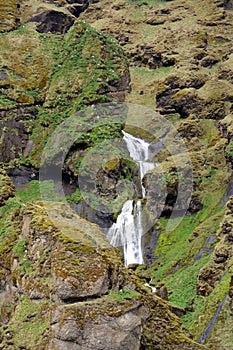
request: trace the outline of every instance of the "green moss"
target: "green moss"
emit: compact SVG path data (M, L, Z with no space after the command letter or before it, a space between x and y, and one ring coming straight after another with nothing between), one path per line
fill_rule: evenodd
M32 180L27 185L26 184L24 189L18 189L17 192L17 196L21 201L26 203L29 202L39 201L42 199L41 192L43 195L43 199L46 199L45 198L50 201L62 201L65 199L63 196L56 192L54 182L51 180L40 181L36 180Z
M173 276L169 278L166 278L165 282L167 287L170 292L169 301L176 306L186 309L192 309L194 300L196 297L196 287L197 279L200 269L210 260L210 256L204 256L204 257L192 265L186 268L181 268L176 272L174 272ZM175 285L175 290L173 289Z
M16 105L15 101L10 100L10 99L3 95L1 95L0 98L0 109L6 109L6 110L15 108L16 106Z
M125 300L129 300L137 298L141 296L141 294L135 291L131 290L121 290L116 292L112 291L107 295L106 299L108 302L117 301L121 302Z
M82 199L82 195L80 189L78 188L72 195L68 196L66 196L66 198L69 203L73 203L78 204Z
M227 157L232 158L233 158L233 141L230 141L230 142L226 147L225 149Z
M22 208L22 203L17 200L14 198L10 198L3 207L0 208L0 234L1 240L0 249L0 253L4 258L4 254L5 254L11 250L18 236L20 231L19 222L19 217L18 217L21 206Z
M0 85L4 86L4 93L0 98L0 107L14 111L18 105L34 106L33 118L23 121L29 127L34 148L26 157L20 155L18 165L23 164L39 167L40 157L48 137L61 122L86 106L91 104L107 102L111 100L109 93L118 89L122 77L128 74L127 59L122 49L113 38L99 32L82 22L77 22L68 33L59 35L47 33L40 34L30 28L28 24L23 25L17 30L13 31L6 35L0 45L0 52L2 59L2 66L7 78L0 81ZM96 143L104 139L107 134L107 128L96 127L90 135L90 142Z
M13 335L11 340L16 348L26 347L31 349L39 348L37 347L43 345L48 335L49 321L49 317L51 305L48 301L42 301L38 303L32 302L28 297L23 297L17 306L13 316L7 326L5 333L9 332Z
M13 251L14 255L19 258L20 258L24 257L26 248L26 241L24 240L18 240L17 244L14 246Z
M199 251L203 246L207 238L211 235L215 235L224 214L224 209L220 207L215 208L215 212L210 212L209 207L205 207L195 215L187 215L182 221L171 233L167 233L165 229L169 219L161 218L159 221L162 227L162 231L159 238L157 247L155 248L154 252L162 266L158 270L154 272L158 280L169 274L174 274L174 267L183 267L192 264ZM173 219L174 222L180 219Z
M227 272L215 287L210 295L206 297L196 296L194 303L194 308L193 313L188 313L183 319L188 327L190 329L197 339L207 326L217 310L218 304L225 298L228 293L229 289L229 284L231 276L231 272Z

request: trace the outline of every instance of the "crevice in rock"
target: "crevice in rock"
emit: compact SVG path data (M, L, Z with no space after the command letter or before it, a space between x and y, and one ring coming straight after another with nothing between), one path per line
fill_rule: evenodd
M98 296L100 295L95 295L91 296L77 297L71 297L66 299L62 299L62 303L67 304L72 304L86 302L94 301L103 297L105 295Z
M45 12L37 16L33 17L30 21L31 22L39 22L39 23L36 28L36 30L40 33L46 33L51 32L52 34L56 34L58 33L63 34L67 32L73 24L75 19L71 17L62 12L51 10L52 11Z

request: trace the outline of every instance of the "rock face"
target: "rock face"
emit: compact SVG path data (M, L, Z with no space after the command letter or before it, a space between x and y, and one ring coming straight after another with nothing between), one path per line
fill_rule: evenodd
M20 22L19 10L20 8L20 1L14 0L10 0L0 5L0 32L4 32L12 30L12 29L16 29Z
M14 197L15 193L15 188L6 172L2 169L0 169L0 206L3 206L6 202L8 198L13 197Z
M0 162L14 181L20 183L16 198L14 187L4 170L0 172L0 301L0 349L106 349L113 350L141 349L205 349L190 339L190 334L182 328L180 320L171 311L181 316L184 324L193 333L195 341L209 327L222 301L226 301L207 341L210 349L232 349L232 197L233 109L232 0L162 1L126 1L116 0L86 1L64 0L12 1L0 5L0 30L1 34L0 57ZM64 165L59 162L59 157L69 140L70 132L59 142L59 137L55 139L50 156L55 163L55 170L62 167L68 199L83 216L108 227L121 210L120 193L124 200L141 196L136 187L139 181L135 165L114 146L111 139L120 138L122 128L153 142L160 140L160 148L154 160L159 165L143 178L146 193L142 206L159 219L143 238L147 248L150 265L135 268L138 277L122 266L120 253L110 246L98 227L83 220L62 203L34 203L40 194L37 182L28 184L22 189L22 182L37 178L37 173L45 143L56 127L71 115L75 115L79 133L74 145L68 149ZM130 116L138 128L127 125L114 114L109 123L100 123L98 109L90 118L84 112L76 113L85 107L112 101L125 101L137 104L137 112ZM103 142L109 144L104 156L115 155L90 175L93 185L102 202L91 196L83 198L77 179L82 169L85 176L91 168L95 170L102 155L99 151ZM172 127L161 127L153 117L150 121L141 116L138 104L154 109L167 119ZM144 284L149 281L168 302L154 296ZM179 150L179 140L183 141L191 161L181 163L185 152ZM192 194L179 189L189 187L190 176L192 181ZM95 158L90 160L86 155L93 150ZM166 229L171 223L176 227L172 232ZM189 205L183 221L177 224ZM142 119L140 128L136 119ZM124 47L124 52L114 38ZM48 186L46 195L51 196ZM227 202L226 212L222 206Z
M226 209L224 217L219 229L217 232L218 243L217 243L210 261L201 270L198 277L197 285L197 289L198 293L202 295L206 295L210 294L218 282L227 271L229 270L232 263L233 249L232 243L233 241L233 221L232 217L233 211L233 198L231 198L226 205Z
M233 123L232 108L232 46L233 38L229 30L232 25L232 1L182 1L142 2L113 2L102 0L101 3L93 4L80 16L95 27L109 33L119 40L128 54L130 65L132 91L127 97L128 102L137 103L156 109L175 126L176 130L165 130L153 120L150 126L151 133L157 127L164 146L154 159L158 167L147 174L143 180L147 195L143 205L157 217L162 213L160 232L157 236L154 230L151 237L156 237L156 247L154 251L154 260L150 268L144 273L147 278L152 278L153 285L157 286L162 282L168 289L168 299L185 310L184 322L193 331L195 339L199 338L214 316L220 304L229 292L230 298L225 303L221 314L215 324L207 342L211 349L232 349L231 331L227 324L233 324L230 312L232 308L232 258L231 243L225 230L231 224L229 202L225 214L222 206L227 202L232 194L231 176L232 170L232 127ZM187 214L182 224L172 232L166 231L169 220L176 206L178 216L174 219L174 223L178 220L188 199L185 192L181 193L178 202L179 186L187 180L186 176L179 179L176 162L171 156L182 157L182 152L178 152L177 142L180 138L185 142L190 158L193 177L193 191Z
M66 118L70 116L85 105L102 102L109 102L113 100L122 101L129 84L129 78L128 65L123 51L117 43L82 22L74 24L74 18L66 13L53 10L31 18L30 8L25 7L25 15L29 16L34 22L22 25L20 30L11 32L6 35L6 46L2 46L0 50L3 58L0 63L0 83L2 94L0 99L1 129L0 161L7 163L14 160L21 158L21 165L34 166L39 167L40 157L48 136L54 128ZM36 22L36 30L30 28ZM92 83L93 75L98 83ZM40 123L43 131L37 129ZM38 31L44 33L42 36Z
M1 261L4 256L5 263L1 271L1 312L0 317L5 324L1 332L1 348L5 349L25 347L29 349L96 349L116 350L133 349L181 349L205 349L188 338L189 334L181 328L180 320L171 312L167 303L149 293L137 277L123 267L119 251L111 246L105 236L99 229L97 225L91 224L78 216L62 203L38 203L28 206L17 212L18 224L21 228L11 242L13 249L2 252ZM31 335L27 338L28 326L31 330ZM8 299L3 297L8 291Z

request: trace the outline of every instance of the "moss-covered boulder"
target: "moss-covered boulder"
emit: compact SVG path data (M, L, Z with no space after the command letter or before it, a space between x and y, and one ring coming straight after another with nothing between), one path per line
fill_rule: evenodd
M10 298L1 298L1 312L0 317L5 323L2 329L1 346L4 349L25 347L29 349L70 349L70 345L75 349L115 349L138 349L142 347L164 349L180 349L180 343L184 349L205 349L189 339L189 334L182 329L180 321L171 311L168 304L150 293L132 272L123 267L119 251L111 246L106 237L97 226L82 219L62 203L44 203L38 202L23 208L19 217L22 223L17 226L22 228L17 233L11 249L3 254L11 266L4 276L0 275L7 283L3 284L1 295L8 291ZM26 336L28 328L30 328L30 336Z
M3 206L8 198L13 197L15 194L15 188L11 180L7 174L3 169L0 169L0 206Z
M20 2L17 0L10 0L0 5L0 32L5 32L17 28L20 22L19 10L20 8Z

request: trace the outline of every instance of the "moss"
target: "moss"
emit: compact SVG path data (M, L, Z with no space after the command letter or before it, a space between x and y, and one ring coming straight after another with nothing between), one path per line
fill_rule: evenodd
M10 0L6 2L1 4L0 11L0 32L4 32L9 31L17 27L19 20L18 8L19 2L18 0Z
M17 306L13 316L8 324L6 330L3 332L11 334L11 341L16 348L26 347L31 349L40 346L46 343L48 337L49 321L50 312L51 308L51 304L47 301L36 302L38 303L32 302L28 297L23 297ZM4 344L6 340L2 342Z
M9 177L3 169L0 169L0 206L5 204L6 200L11 197L14 197L15 193L15 188Z
M70 196L66 196L66 198L69 203L73 203L77 204L82 201L82 194L79 188L71 195Z
M57 125L77 111L90 104L107 102L111 100L109 94L121 88L121 79L128 75L127 59L123 51L115 40L95 30L84 23L80 22L73 26L68 33L59 35L46 33L40 34L30 28L30 25L23 25L18 29L4 36L4 41L0 44L1 62L3 72L7 79L1 79L0 84L4 89L0 101L2 108L15 112L16 106L34 106L33 118L24 122L29 128L34 147L32 151L25 157L21 155L19 163L38 167L41 154L48 137L54 130ZM96 143L106 136L103 128L97 127L90 135L90 142Z
M125 300L129 300L137 298L140 296L140 293L136 292L137 291L127 290L120 290L122 291L115 292L113 291L108 294L106 299L107 301L108 302L117 301L121 302Z
M124 131L134 136L147 141L148 142L152 142L152 141L156 142L158 141L153 134L152 134L148 131L143 129L136 126L126 125L124 129Z
M196 339L197 339L207 326L217 310L218 304L223 301L227 294L228 294L230 278L231 278L231 272L227 272L219 282L216 287L209 296L205 297L197 296L193 306L194 306L194 314L190 320L190 315L191 314L187 314L184 319L186 322L189 318L187 325L194 335ZM205 315L205 317L202 316Z
M36 180L32 180L22 189L18 189L16 193L18 198L20 198L21 201L25 203L39 201L42 199L42 195L46 196L50 201L63 201L65 200L64 196L63 196L55 191L55 185L53 181L51 180L40 181Z
M1 225L0 232L1 239L0 252L3 258L2 259L9 263L9 257L7 257L7 253L12 249L12 247L18 236L20 231L20 222L19 224L20 218L19 213L22 205L20 202L13 198L10 198L3 207L0 208L0 221Z
M228 156L231 160L233 157L233 141L229 141L231 142L226 146L225 150L227 158Z

